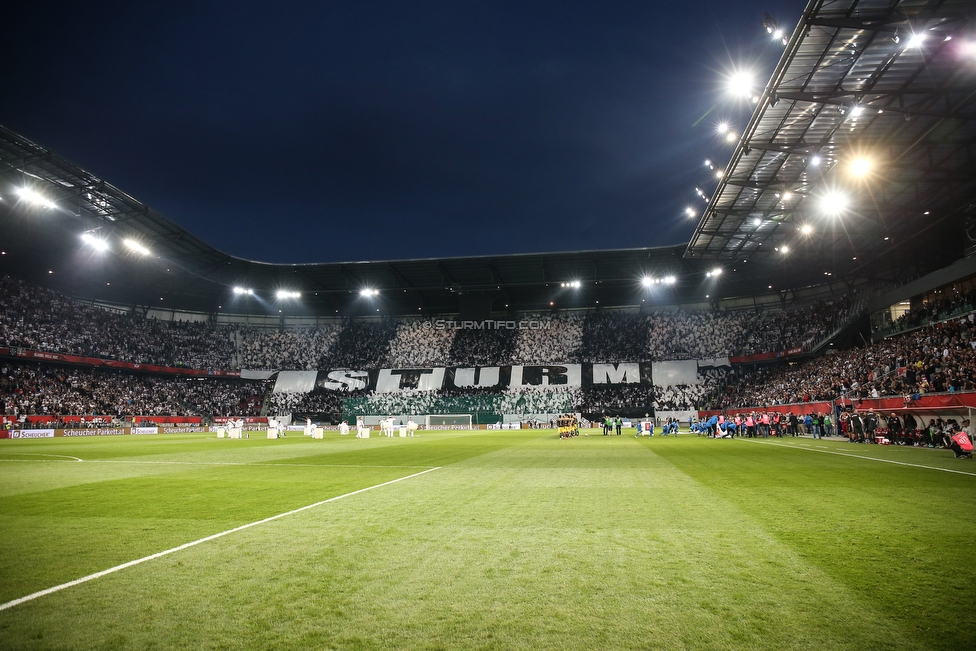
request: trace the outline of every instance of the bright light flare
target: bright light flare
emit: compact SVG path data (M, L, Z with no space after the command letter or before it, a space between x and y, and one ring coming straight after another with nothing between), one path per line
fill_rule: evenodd
M279 299L296 299L302 297L300 292L285 290L278 290L276 293L276 297Z
M379 291L375 289L369 288L365 288L360 291L360 295L367 298L374 297L379 295Z
M850 199L847 194L836 190L832 190L820 197L819 204L819 208L821 212L830 217L836 217L841 215L848 210L850 203Z
M690 218L692 218L696 217L697 213L696 212L693 208L689 206L690 207L686 207L684 211L686 215Z
M913 33L905 45L906 49L911 48L921 48L927 36L923 31L918 33Z
M869 159L862 156L851 161L849 166L849 170L851 174L857 177L862 178L869 174L873 166L872 161Z
M56 208L56 204L36 192L31 188L27 187L17 188L17 193L20 198L29 203L50 209Z
M127 248L133 251L142 255L150 255L150 250L138 242L132 239L126 239L123 241Z
M666 284L671 285L676 283L676 277L672 275L671 275L664 277L663 282Z
M657 282L656 281L653 277L646 277L646 276L642 278L641 282L644 287L649 287Z
M246 288L239 286L233 287L233 293L236 295L253 295L253 289Z
M709 277L716 277L722 274L722 268L715 268L708 272L707 272L706 276Z
M800 230L802 234L807 235L812 234L813 230L812 226L808 224L805 224L801 226Z
M84 233L81 237L83 241L93 248L97 251L102 252L109 250L109 246L108 242L89 233Z
M726 79L726 91L733 96L745 98L750 98L754 96L755 77L753 73L749 71L736 71Z

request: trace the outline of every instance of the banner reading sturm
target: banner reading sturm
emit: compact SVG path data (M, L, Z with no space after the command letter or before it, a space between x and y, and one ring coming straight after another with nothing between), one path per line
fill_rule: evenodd
M319 371L314 382L315 388L333 391L371 390L377 393L389 393L414 390L433 391L456 388L495 388L500 390L524 387L580 387L613 384L651 384L651 363L624 362L620 363L602 363L526 365L476 367L440 367L393 369ZM275 385L275 392L293 392L298 383L290 382Z

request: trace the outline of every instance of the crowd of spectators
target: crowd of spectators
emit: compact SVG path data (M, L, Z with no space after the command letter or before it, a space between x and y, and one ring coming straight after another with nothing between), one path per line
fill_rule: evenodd
M457 330L437 328L422 319L351 319L317 327L275 328L161 320L72 300L8 276L0 279L0 346L116 359L132 363L210 369L322 370L597 362L636 362L723 357L731 353L781 349L813 342L850 317L851 301L844 299L760 314L672 309L651 312L616 310L521 315L518 319L543 323L542 328ZM373 395L337 393L320 389L306 394L274 394L268 399L271 411L342 412L343 399L353 399L377 413L451 411L445 400L475 400L479 410L512 413L596 412L633 408L681 410L713 406L773 404L805 400L963 389L973 385L970 326L949 324L914 336L911 345L891 340L870 348L835 354L793 366L754 371L724 389L726 370L705 371L699 384L662 387L619 385L569 390L557 387L427 392ZM264 396L264 386L226 380L201 382L179 378L72 370L63 381L64 369L47 372L35 367L31 372L48 390L32 396L22 391L5 402L16 409L75 412L105 409L112 414L213 413L242 408L251 414ZM974 299L970 293L931 307L932 315Z
M8 276L0 277L0 347L22 348L84 356L122 360L134 363L205 369L228 369L233 367L235 347L230 330L199 322L170 322L147 318L132 312L124 313L65 298L55 292L34 286Z
M500 392L490 389L457 389L434 392L430 391L406 391L394 393L374 393L350 399L343 404L346 412L385 415L434 414L468 413L473 414L489 414L498 419L504 414L518 414L527 417L565 413L572 411L579 392L578 388L556 387L519 387Z
M623 310L522 315L518 318L543 322L544 328L464 330L438 329L419 319L346 320L340 324L298 328L270 328L215 324L208 321L166 321L65 298L56 293L7 276L0 279L0 346L65 353L137 363L215 370L253 369L290 370L397 367L480 366L539 363L645 361L706 358L741 351L778 350L803 343L825 333L845 317L849 302L841 300L786 311L757 314L673 309L646 314Z
M112 370L88 369L43 363L24 363L2 362L0 369L0 402L6 416L34 415L75 416L94 415L124 418L134 416L256 416L260 414L266 388L264 382L209 377L200 379L143 374Z
M451 350L454 341L455 329L433 329L431 322L415 319L402 321L398 326L395 334L389 345L389 350L386 360L386 366L391 368L430 367L440 367L452 365Z
M238 359L240 368L259 370L275 370L279 369L296 370L315 370L321 367L322 360L326 358L335 344L339 334L339 328L335 326L322 326L320 327L282 330L250 327L246 327L231 333L231 337L238 345L239 352Z
M976 310L976 288L966 291L940 295L929 300L917 307L906 312L893 323L891 327L892 331L902 331L911 329L927 323L946 319L959 314Z
M728 378L729 367L717 367L713 368L699 369L699 383L691 385L672 385L664 387L657 387L653 403L654 410L675 411L681 411L699 409L710 409L717 406L721 397L721 392Z
M521 318L528 322L537 322L546 328L531 329L527 328L519 330L512 357L512 364L530 364L563 363L575 361L580 357L575 353L582 347L584 316L574 313L559 313L554 315L528 314ZM624 358L614 358L615 362Z
M785 350L795 347L809 348L830 334L852 316L851 310L854 303L853 295L848 295L843 298L831 301L821 301L781 311L765 312L757 321L756 327L752 328L742 344L738 348L738 353L747 354Z
M934 392L968 391L976 389L976 338L974 334L974 312L964 317L932 325L864 347L842 351L790 365L757 370L744 375L729 385L722 401L724 407L742 407L784 404L845 398L853 400L889 396L913 396Z

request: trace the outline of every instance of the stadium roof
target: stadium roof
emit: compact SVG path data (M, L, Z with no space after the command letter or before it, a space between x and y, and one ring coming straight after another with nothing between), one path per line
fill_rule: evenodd
M4 234L0 268L75 297L116 304L207 312L325 316L458 313L467 295L483 308L486 297L494 312L535 310L706 303L721 297L748 296L769 289L770 277L775 277L774 292L812 284L809 278L756 265L727 271L720 279L709 274L715 265L683 257L684 246L633 249L410 260L309 264L270 264L240 259L215 249L118 188L13 131L0 126L0 227ZM299 298L277 298L278 290L301 293ZM377 296L362 296L366 289L379 290ZM817 271L812 277L820 285L825 279ZM253 293L234 293L236 287ZM94 245L109 247L100 252Z
M972 0L893 2L840 0L809 3L766 89L756 96L756 109L687 247L292 265L255 262L222 253L110 183L11 130L0 126L0 268L76 297L119 304L211 312L324 316L457 313L469 297L483 308L488 299L494 312L562 308L687 304L790 290L837 281L906 280L949 264L962 255L969 235L976 235L976 35ZM831 216L823 213L824 198L849 201ZM862 157L869 162L860 179L850 175L850 166ZM279 290L302 293L300 298L276 298ZM377 296L363 296L363 290L379 290ZM721 278L710 273L720 265Z
M689 258L760 261L780 257L785 246L793 264L829 263L853 274L889 269L899 260L919 266L916 273L951 262L972 244L976 185L976 7L971 0L812 0L805 10L765 90L755 92L756 108L685 251Z

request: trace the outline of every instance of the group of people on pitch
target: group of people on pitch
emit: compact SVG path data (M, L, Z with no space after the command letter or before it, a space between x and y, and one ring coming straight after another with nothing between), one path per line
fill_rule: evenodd
M716 438L732 438L736 437L761 438L791 436L799 436L801 423L807 432L813 434L815 438L821 438L823 434L832 431L829 415L799 416L793 413L785 414L778 412L751 412L744 415L738 414L728 417L724 414L714 415L703 421L692 423L691 430L701 436L710 436Z
M886 418L871 410L863 413L854 410L841 413L841 429L851 443L873 443L947 449L953 449L957 458L964 457L972 458L972 447L970 420L965 418L961 424L954 419L932 418L926 426L921 426L911 413L906 413L902 420L893 412Z

